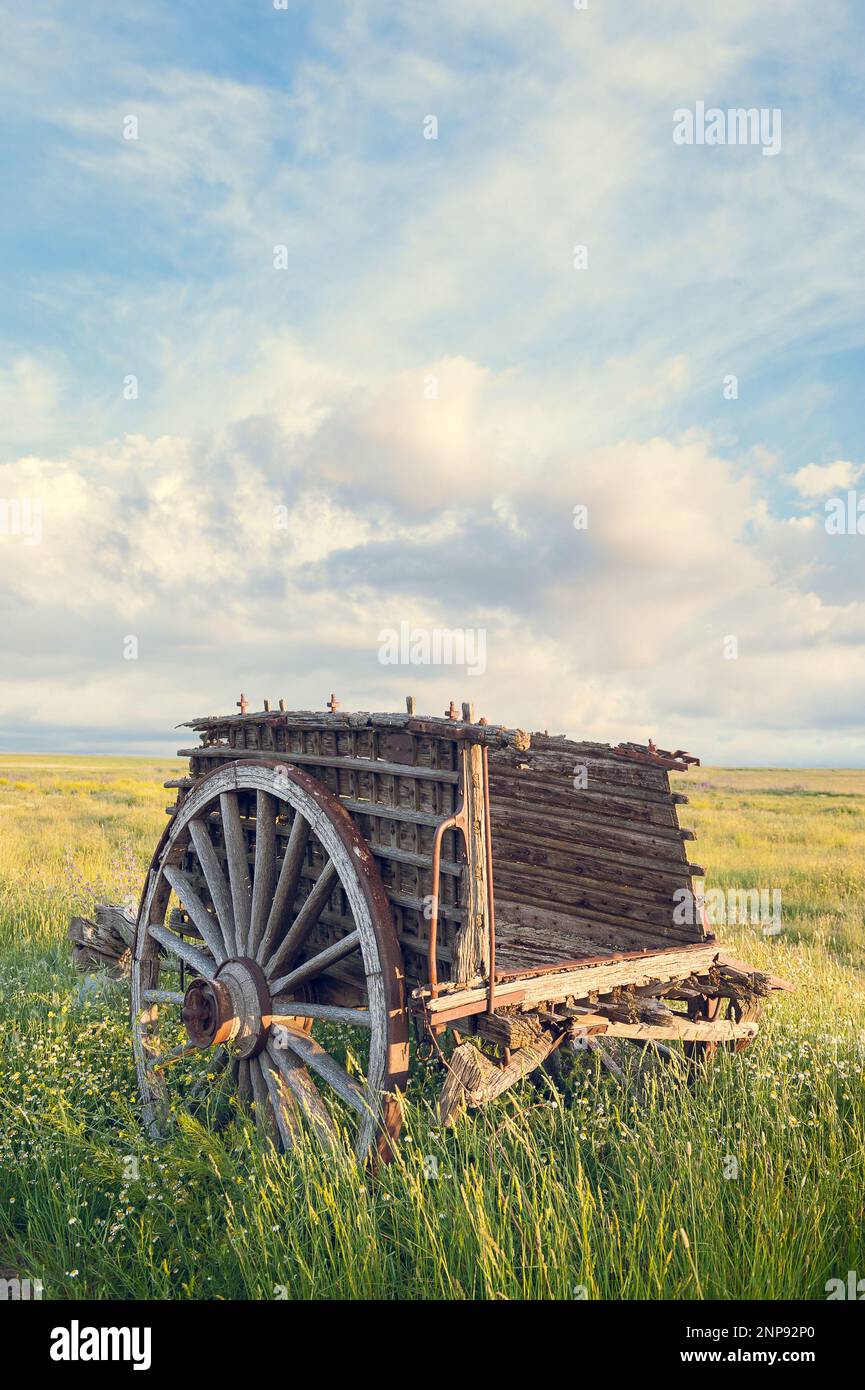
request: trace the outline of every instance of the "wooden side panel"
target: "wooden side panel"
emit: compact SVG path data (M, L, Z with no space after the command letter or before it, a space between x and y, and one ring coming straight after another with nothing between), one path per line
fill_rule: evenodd
M676 890L690 890L694 867L688 863L683 840L691 834L680 829L666 767L634 762L598 745L535 738L529 750L490 750L490 791L496 914L497 960L500 970L524 970L621 951L670 948L705 939L702 924L675 920Z

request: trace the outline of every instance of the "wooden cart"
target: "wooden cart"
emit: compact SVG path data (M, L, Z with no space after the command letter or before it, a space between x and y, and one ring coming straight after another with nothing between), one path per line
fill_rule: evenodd
M170 782L178 796L150 867L137 918L132 965L132 1024L138 1077L148 1129L159 1131L175 1075L168 1064L207 1051L209 1069L190 1090L196 1095L217 1074L286 1148L307 1124L327 1144L341 1144L348 1130L357 1157L387 1156L400 1124L400 1096L408 1074L410 1030L438 1049L445 1028L456 1033L441 1098L442 1119L496 1096L548 1058L562 1042L597 1048L607 1036L655 1045L681 1042L692 1061L708 1059L720 1043L739 1049L754 1037L764 996L785 983L729 959L709 932L691 881L704 870L688 862L676 808L688 798L670 790L669 774L697 762L680 750L580 742L476 722L467 704L442 718L418 716L410 697L405 714L348 713L332 698L326 712L249 711L242 696L239 715L193 719L201 745L185 749L190 775Z

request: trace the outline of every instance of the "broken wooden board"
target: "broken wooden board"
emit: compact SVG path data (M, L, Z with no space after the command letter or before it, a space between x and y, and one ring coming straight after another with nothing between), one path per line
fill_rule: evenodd
M94 913L95 920L78 916L71 918L67 938L73 943L73 962L77 970L87 974L102 968L112 978L119 979L128 978L131 970L131 949L135 928L135 919L128 909L116 904L97 904Z
M477 1107L497 1098L546 1060L562 1040L563 1035L548 1031L536 1023L534 1039L514 1053L504 1065L497 1065L487 1057L471 1042L462 1043L454 1049L449 1063L448 1072L439 1100L439 1123L444 1126L452 1125L465 1106Z

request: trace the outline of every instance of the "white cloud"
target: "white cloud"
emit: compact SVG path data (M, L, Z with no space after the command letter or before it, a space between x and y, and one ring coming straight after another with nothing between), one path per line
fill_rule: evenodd
M58 400L59 385L55 370L31 356L24 354L13 357L7 364L0 363L0 440L22 444L41 431L45 417L53 410Z
M853 488L863 469L849 461L838 460L826 465L810 464L798 470L789 480L802 497L809 499L825 496L837 489Z
M830 713L853 755L863 734L857 692L864 675L865 608L854 585L858 555L834 549L824 530L803 532L767 509L756 474L714 453L704 435L624 441L605 449L575 450L561 417L543 423L544 467L527 470L521 460L539 448L534 410L522 411L526 383L464 359L430 364L445 388L435 402L422 397L423 375L397 373L374 390L322 385L302 430L291 434L262 414L202 438L132 436L59 459L28 457L0 471L0 494L45 498L44 542L26 549L7 536L0 552L7 660L0 695L7 725L26 708L34 730L55 728L59 708L39 683L62 683L64 720L70 724L155 730L204 710L230 707L240 688L319 708L331 688L354 707L398 705L410 684L428 709L470 696L491 718L607 739L645 736L692 745L696 753L747 755L773 737L803 757ZM405 620L425 626L485 627L488 671L477 681L456 670L393 671L377 663L378 630ZM812 573L815 562L840 579L842 594L821 593ZM575 531L571 515L577 501L589 506L589 530ZM732 632L739 640L739 660L724 661L722 639ZM139 636L139 661L123 661L122 638Z

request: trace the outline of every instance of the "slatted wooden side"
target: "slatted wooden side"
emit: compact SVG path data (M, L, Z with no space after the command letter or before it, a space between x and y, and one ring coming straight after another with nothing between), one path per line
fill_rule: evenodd
M666 767L617 755L609 746L535 737L527 752L508 748L490 750L490 793L496 914L497 962L500 970L522 970L621 951L672 948L705 938L702 927L674 924L674 891L691 888L693 874L703 872L688 863L683 840L693 836L679 827L676 806Z
M222 764L252 754L280 758L304 768L343 801L376 856L403 951L407 980L414 985L427 982L432 849L435 826L456 810L459 790L459 749L452 739L376 727L297 727L289 721L249 717L208 724L201 748L179 750L190 759L190 783ZM449 830L443 837L440 885L437 957L441 979L450 980L457 936L463 920L466 896L465 865L460 836ZM330 944L352 928L342 889L337 885L304 954ZM322 867L320 849L311 836L303 868L295 911L312 889ZM253 864L255 797L241 807L247 833L249 858ZM278 840L286 838L291 828L289 817L277 824Z

